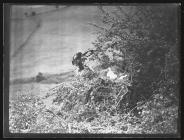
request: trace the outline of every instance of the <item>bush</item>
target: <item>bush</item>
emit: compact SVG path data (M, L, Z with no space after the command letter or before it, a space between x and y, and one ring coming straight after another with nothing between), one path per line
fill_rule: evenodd
M30 14L33 16L37 15L36 14L36 12L34 11Z
M40 71L36 77L36 82L39 82L45 79L45 78L41 72Z

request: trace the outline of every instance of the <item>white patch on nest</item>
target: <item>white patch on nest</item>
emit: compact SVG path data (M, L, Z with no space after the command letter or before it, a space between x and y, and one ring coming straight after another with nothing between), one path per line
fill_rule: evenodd
M110 67L108 68L107 77L110 78L112 80L116 79L117 77L117 75L112 71Z

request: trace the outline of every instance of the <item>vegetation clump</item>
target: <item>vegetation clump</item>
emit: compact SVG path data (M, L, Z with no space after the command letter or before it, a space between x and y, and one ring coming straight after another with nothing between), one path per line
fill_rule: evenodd
M45 79L45 78L41 72L40 71L36 77L36 82L39 82Z

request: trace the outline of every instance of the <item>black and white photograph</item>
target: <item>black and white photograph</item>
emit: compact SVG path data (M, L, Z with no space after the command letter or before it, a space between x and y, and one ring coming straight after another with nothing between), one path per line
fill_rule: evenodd
M129 134L133 136L135 134L162 135L172 134L177 135L180 131L180 116L179 112L180 100L180 25L180 4L176 3L164 4L125 4L91 4L87 5L73 4L11 4L10 9L9 47L9 66L9 93L3 94L9 94L8 113L9 133L14 134L89 134Z

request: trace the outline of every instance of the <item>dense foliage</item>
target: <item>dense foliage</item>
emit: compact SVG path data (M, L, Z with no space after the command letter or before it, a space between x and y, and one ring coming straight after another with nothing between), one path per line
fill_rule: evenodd
M130 73L133 84L133 90L132 94L133 101L137 101L136 97L144 96L146 99L154 93L152 92L162 86L161 88L168 88L164 90L166 91L170 88L172 88L176 94L177 93L179 77L179 70L175 68L178 67L179 69L178 52L178 33L177 8L174 6L144 6L128 7L132 9L124 12L122 7L118 6L116 10L110 13L106 12L102 7L99 8L102 13L102 19L103 23L108 25L106 29L99 32L99 35L97 40L94 44L98 51L95 55L97 59L100 59L101 63L105 63L104 66L115 65L119 66L121 70L124 70ZM169 87L169 81L174 81ZM109 52L112 56L114 57L109 57ZM168 96L173 93L167 93ZM132 13L127 13L129 11ZM175 97L179 95L175 95Z

